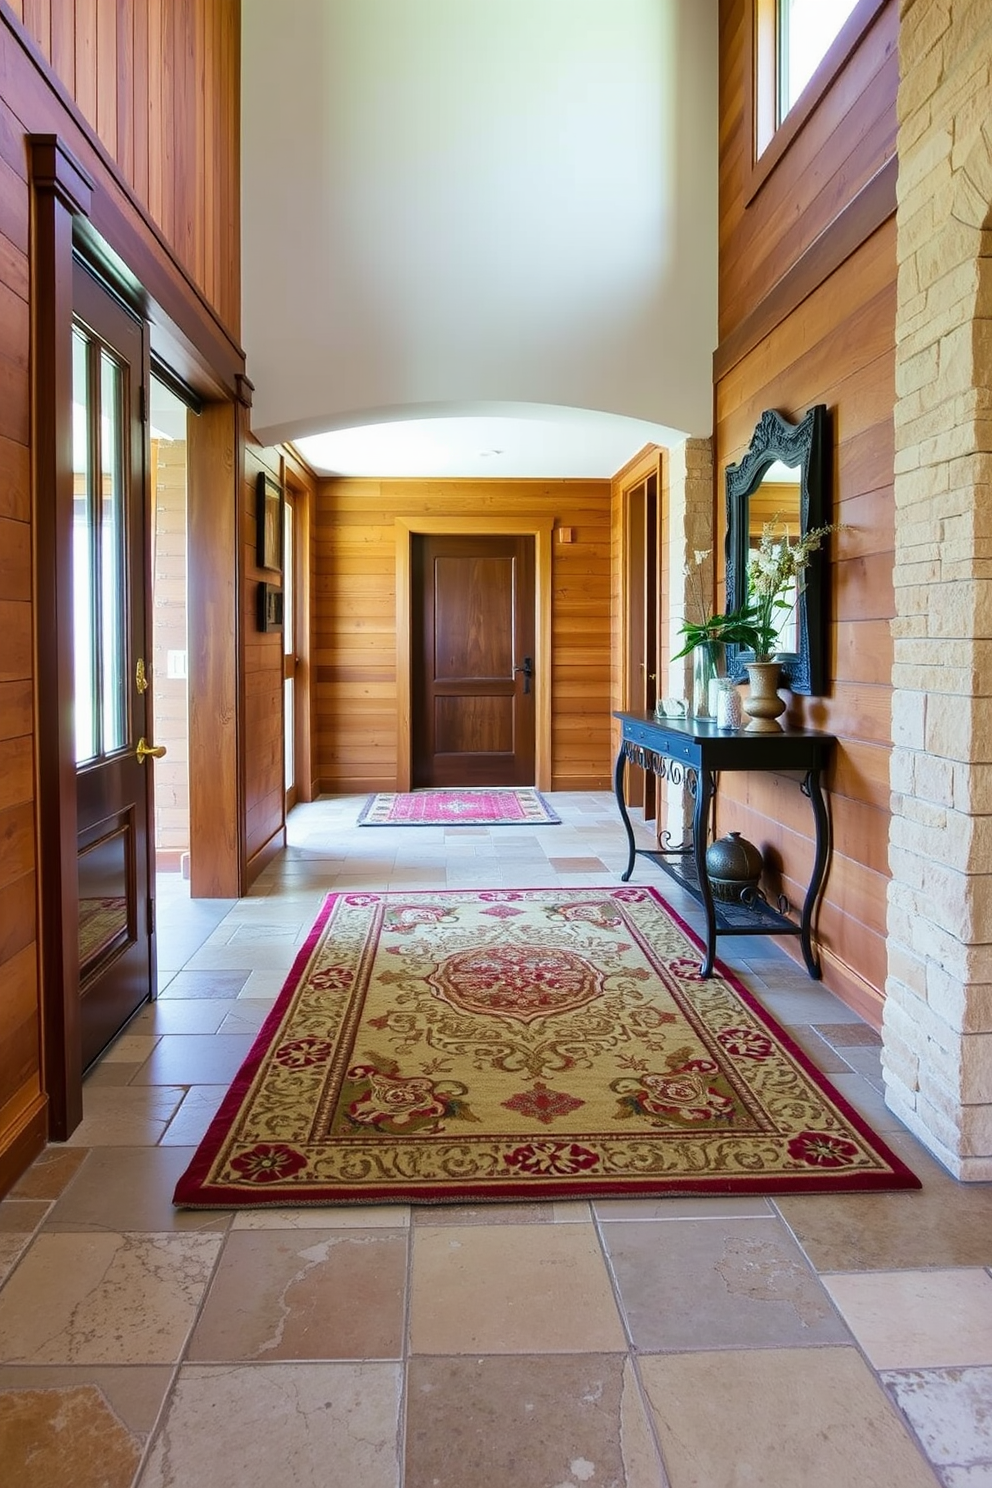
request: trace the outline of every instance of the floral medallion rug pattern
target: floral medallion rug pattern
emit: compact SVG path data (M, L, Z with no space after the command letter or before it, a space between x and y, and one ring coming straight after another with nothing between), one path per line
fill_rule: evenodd
M618 888L358 893L330 895L248 1059L176 1191L175 1203L187 1207L403 1202L465 1202L694 1193L776 1193L917 1187L915 1176L882 1143L730 973L700 978L698 941L653 888Z
M560 824L560 818L552 809L543 795L533 787L512 788L427 789L406 793L381 793L371 796L364 805L357 821L358 826L471 825Z

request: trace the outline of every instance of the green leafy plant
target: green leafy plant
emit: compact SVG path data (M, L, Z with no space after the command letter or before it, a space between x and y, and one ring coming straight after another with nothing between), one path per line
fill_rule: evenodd
M671 659L678 660L699 647L733 644L752 649L757 638L756 626L748 606L742 606L730 613L713 613L698 621L687 619L681 624L679 633L684 637L684 646ZM691 596L698 614L705 615L700 578L700 570L711 550L696 550L694 554L694 562L685 566L684 573L693 591Z

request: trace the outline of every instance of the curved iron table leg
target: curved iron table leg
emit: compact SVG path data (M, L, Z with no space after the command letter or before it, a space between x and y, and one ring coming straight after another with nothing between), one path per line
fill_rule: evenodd
M623 882L628 882L634 869L636 854L635 839L624 797L624 783L627 758L623 743L622 742L615 762L614 787L617 804L627 837L629 854L627 867L621 878Z
M808 771L801 785L802 793L809 798L814 816L815 830L815 856L813 868L802 910L800 943L806 966L811 978L818 980L823 976L820 960L812 945L812 927L815 910L823 884L830 851L830 823L828 810L820 786L820 771L816 769Z
M715 957L716 937L716 920L712 894L706 871L705 858L707 845L710 810L714 789L712 773L700 766L695 768L696 780L695 805L693 821L693 851L701 900L706 920L706 947L704 959L701 965L701 975L706 979L712 974Z

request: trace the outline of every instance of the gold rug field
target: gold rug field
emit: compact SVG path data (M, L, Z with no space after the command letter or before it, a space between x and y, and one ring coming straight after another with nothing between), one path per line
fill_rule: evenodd
M916 1187L917 1181L730 973L700 978L698 942L653 888L622 888L352 893L330 895L248 1059L176 1191L175 1203L190 1207L400 1202L431 1203L710 1193L776 1193Z

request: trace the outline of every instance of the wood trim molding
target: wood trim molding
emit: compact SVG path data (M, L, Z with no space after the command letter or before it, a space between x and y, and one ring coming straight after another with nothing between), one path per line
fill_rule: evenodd
M744 201L748 206L783 158L848 60L890 0L861 0L842 27L795 105L778 126L774 127L777 80L777 37L774 10L777 0L745 0L744 126L749 144L745 162Z
M409 519L395 518L396 561L397 791L410 791L412 776L412 710L411 687L412 648L411 625L411 552L413 535L522 535L535 539L535 785L542 790L551 790L551 625L553 517L529 516L498 517L427 516Z
M744 319L717 347L713 358L714 382L718 382L834 273L896 210L897 157L891 156L809 246Z
M36 592L47 600L34 606L35 757L37 781L38 919L44 1086L49 1102L49 1136L67 1138L82 1118L82 1087L78 943L74 931L78 919L75 745L73 734L72 553L73 462L72 418L73 227L76 214L89 204L89 180L65 145L53 135L28 138L33 231L31 236L32 382L33 518Z

